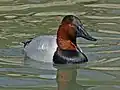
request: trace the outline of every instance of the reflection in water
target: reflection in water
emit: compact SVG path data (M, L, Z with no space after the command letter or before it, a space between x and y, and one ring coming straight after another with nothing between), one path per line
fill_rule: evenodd
M56 66L57 68L57 76L56 81L58 86L58 90L87 90L87 87L85 86L79 85L76 80L77 72L77 68L76 70L75 66L70 67L66 67L62 68Z

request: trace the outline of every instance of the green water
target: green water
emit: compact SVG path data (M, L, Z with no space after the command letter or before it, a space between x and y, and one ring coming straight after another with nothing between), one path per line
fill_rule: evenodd
M0 0L0 90L120 90L120 25L119 27L120 21L120 0ZM53 65L49 63L38 62L33 60L25 60L23 52L23 45L21 42L27 39L42 35L55 35L57 28L59 25L60 21L64 15L69 15L67 14L72 14L76 15L80 18L88 32L93 36L94 36L99 40L96 42L92 42L82 39L78 41L79 45L88 57L89 59L89 63L81 66L79 69L74 66L59 68L53 67ZM24 63L27 62L31 64L30 67Z

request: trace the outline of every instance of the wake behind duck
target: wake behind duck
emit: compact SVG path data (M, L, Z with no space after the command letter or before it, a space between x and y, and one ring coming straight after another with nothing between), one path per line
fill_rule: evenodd
M78 48L76 41L77 37L81 37L86 39L89 40L94 41L98 40L94 38L89 35L85 30L79 18L73 15L68 15L63 18L63 19L60 26L59 27L57 32L57 36L50 36L44 35L46 36L40 36L31 40L24 42L24 50L27 56L31 58L32 59L39 61L48 62L54 62L56 64L76 64L81 63L88 62L87 56Z

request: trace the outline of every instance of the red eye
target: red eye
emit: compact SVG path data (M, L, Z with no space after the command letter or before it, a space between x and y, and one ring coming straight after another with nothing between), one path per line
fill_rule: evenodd
M69 27L75 29L76 27L77 26L73 24L69 24Z

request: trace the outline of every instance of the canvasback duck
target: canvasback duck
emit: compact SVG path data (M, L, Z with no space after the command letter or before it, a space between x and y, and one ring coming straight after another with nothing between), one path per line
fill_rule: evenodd
M24 42L24 49L25 55L33 60L45 62L50 63L48 62L52 63L54 62L56 64L68 64L68 63L72 64L83 63L88 61L87 57L81 50L77 45L76 40L77 37L82 37L88 40L94 41L98 40L89 35L86 31L81 22L79 18L73 15L68 15L64 17L57 31L57 36L55 35L47 35L39 36L35 38L33 38Z

